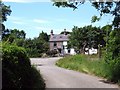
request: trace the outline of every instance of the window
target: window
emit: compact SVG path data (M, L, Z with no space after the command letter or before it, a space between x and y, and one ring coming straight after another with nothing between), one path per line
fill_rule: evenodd
M70 53L70 49L68 49L68 53Z
M62 36L59 37L62 38Z
M58 43L54 42L54 47L58 45L56 44Z

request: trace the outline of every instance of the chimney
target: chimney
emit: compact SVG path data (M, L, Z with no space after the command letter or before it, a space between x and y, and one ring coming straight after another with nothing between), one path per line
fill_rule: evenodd
M64 31L64 35L67 35L66 30L65 28Z
M51 35L53 35L53 30L51 30Z

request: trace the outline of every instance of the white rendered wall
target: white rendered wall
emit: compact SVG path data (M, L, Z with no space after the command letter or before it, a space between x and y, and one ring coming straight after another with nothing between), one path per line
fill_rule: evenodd
M72 47L70 50L70 54L73 55L77 54L76 53L74 49Z
M65 47L67 45L67 41L64 41L63 44Z

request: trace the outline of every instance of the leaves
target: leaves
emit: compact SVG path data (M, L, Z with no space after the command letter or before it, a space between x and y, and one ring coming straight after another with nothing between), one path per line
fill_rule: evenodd
M2 22L7 21L7 16L9 16L10 15L12 11L11 12L10 6L3 5L5 4L1 2L3 1L0 0L0 8L1 6L0 12L2 12L2 16L1 14L2 18ZM0 21L0 23L1 23L1 22Z
M101 19L96 16L93 16L91 22L93 23L100 20Z
M74 26L74 28L73 28L69 38L70 38L69 45L70 46L76 49L77 51L84 52L86 47L93 48L91 47L97 48L99 43L100 44L103 46L105 46L105 43L103 30L102 30L98 27L99 28L95 27L92 27L90 24L89 26L85 26L81 28L76 27L78 26Z

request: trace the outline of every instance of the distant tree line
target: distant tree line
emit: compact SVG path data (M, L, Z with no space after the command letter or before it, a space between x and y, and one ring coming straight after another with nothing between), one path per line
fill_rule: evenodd
M42 31L37 38L31 39L30 38L28 39L26 38L26 34L23 30L13 29L15 30L5 29L2 33L2 38L3 42L4 42L17 45L17 46L24 47L26 50L30 58L31 57L41 57L43 53L46 53L48 51L49 47L48 40L49 42L49 35L46 34L48 33L45 33Z

